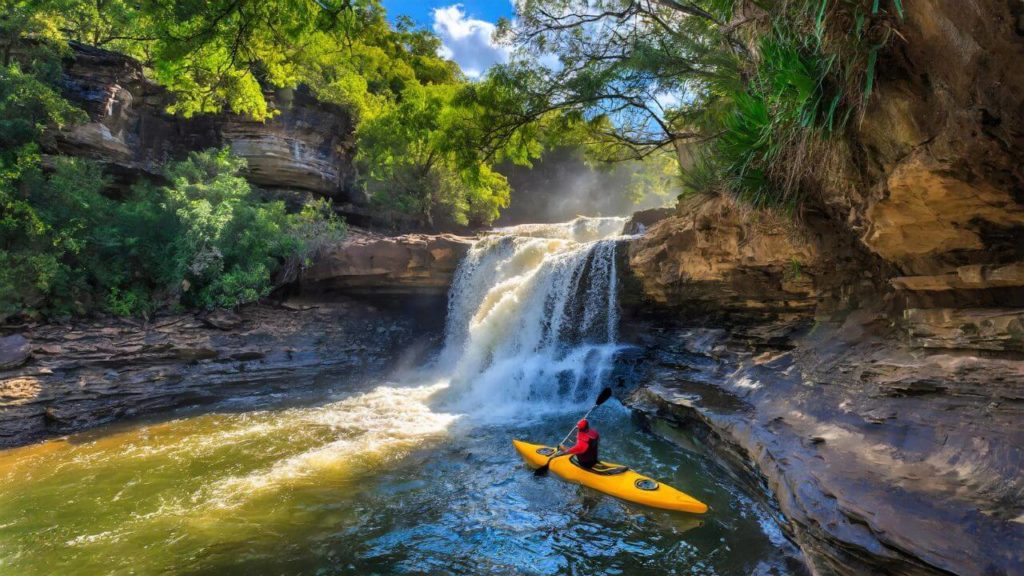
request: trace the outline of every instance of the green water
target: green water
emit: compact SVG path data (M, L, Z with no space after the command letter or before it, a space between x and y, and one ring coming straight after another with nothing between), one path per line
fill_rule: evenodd
M569 413L520 426L487 424L438 409L435 397L443 385L415 387L371 386L299 407L269 400L227 405L212 413L180 414L172 420L135 422L0 452L0 575L183 574L785 574L794 568L782 551L786 544L750 501L703 460L638 430L622 408L604 407L594 416L603 436L603 455L675 486L710 504L714 511L702 517L653 510L622 502L553 477L536 478L524 467L508 441L514 436L548 443L561 437L577 416Z

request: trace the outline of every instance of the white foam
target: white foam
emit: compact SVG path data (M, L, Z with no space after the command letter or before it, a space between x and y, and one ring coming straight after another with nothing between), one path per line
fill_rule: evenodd
M340 475L371 465L377 460L401 456L429 440L442 440L459 415L433 411L428 402L434 395L448 386L446 381L418 387L385 386L319 407L289 409L279 415L278 420L288 424L278 429L278 433L291 434L314 428L326 428L335 439L278 461L268 468L255 471L245 475L226 478L195 495L194 499L224 507L245 501L253 495L334 472Z
M488 419L517 416L573 407L587 403L609 374L616 350L618 314L617 308L616 237L621 234L625 218L579 218L569 223L528 225L498 229L475 244L459 268L451 291L445 348L440 365L452 376L452 409L472 415L485 414Z

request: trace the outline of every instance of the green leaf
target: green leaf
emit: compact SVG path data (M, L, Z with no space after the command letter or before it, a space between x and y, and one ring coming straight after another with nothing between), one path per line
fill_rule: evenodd
M863 96L863 100L866 102L869 98L873 89L875 70L878 52L881 47L882 46L876 45L869 51L866 69L866 78Z

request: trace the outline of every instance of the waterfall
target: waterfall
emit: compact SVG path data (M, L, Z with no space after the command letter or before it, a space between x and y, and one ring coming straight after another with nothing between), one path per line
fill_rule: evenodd
M451 394L459 411L471 414L484 412L489 418L588 404L610 373L617 346L617 314L616 237L621 234L625 218L579 218L569 223L515 226L495 230L477 242L460 265L450 293L445 345L440 364L451 376Z

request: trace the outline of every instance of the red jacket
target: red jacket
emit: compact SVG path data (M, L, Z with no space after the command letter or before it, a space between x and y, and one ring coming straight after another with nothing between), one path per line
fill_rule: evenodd
M597 431L591 427L586 430L578 431L575 445L565 451L566 454L576 455L579 462L585 466L592 466L598 462L598 455L599 435Z

